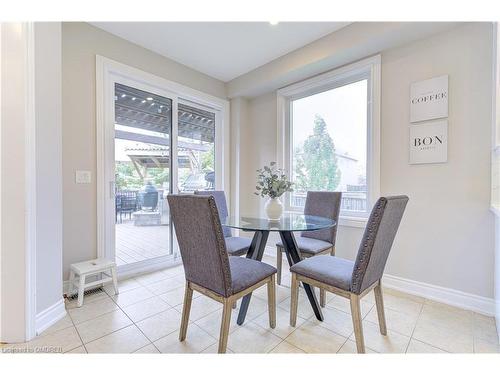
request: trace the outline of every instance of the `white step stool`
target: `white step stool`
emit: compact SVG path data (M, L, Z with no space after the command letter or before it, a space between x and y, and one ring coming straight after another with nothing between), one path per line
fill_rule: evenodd
M95 286L104 284L109 282L113 282L115 295L119 293L118 289L115 263L106 259L101 258L97 259L71 264L70 269L70 286L69 295L73 294L75 286L78 288L78 307L81 307L83 303L84 293L85 289ZM86 283L86 278L93 275L101 275L100 279L92 282ZM75 279L75 276L79 277L78 283Z

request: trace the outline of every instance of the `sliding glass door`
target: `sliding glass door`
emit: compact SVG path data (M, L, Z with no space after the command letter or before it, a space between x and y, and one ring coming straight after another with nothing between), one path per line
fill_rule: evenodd
M215 157L216 121L216 112L198 105L184 103L180 102L178 106L178 136L177 141L178 159L178 189L179 193L192 193L197 190L214 190L216 183Z
M172 99L149 91L145 91L115 82L114 98L115 102L114 146L115 168L115 257L118 266L165 257L173 254L172 250L170 220L166 196L171 193L172 179L171 143L172 137Z
M221 111L206 105L201 99L198 103L192 96L188 100L162 86L161 81L137 79L109 73L104 86L102 101L104 108L101 129L98 122L98 144L102 138L102 156L98 158L99 201L103 203L102 217L97 220L104 223L98 237L99 255L116 261L119 272L131 274L168 266L179 261L178 253L167 200L168 193L191 193L197 190L223 189L221 167L222 163L220 117Z

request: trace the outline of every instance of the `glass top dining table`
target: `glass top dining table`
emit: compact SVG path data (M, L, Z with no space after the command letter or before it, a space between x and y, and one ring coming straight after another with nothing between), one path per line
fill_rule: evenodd
M298 231L302 232L307 231L313 231L330 228L336 225L335 221L328 218L301 214L297 213L284 213L280 219L275 221L264 218L260 218L244 216L228 216L222 223L223 226L246 231L262 231L277 232L286 231L293 232Z
M275 221L265 218L246 216L229 216L221 221L223 226L241 230L254 232L252 241L246 256L248 258L260 261L262 260L268 237L270 232L278 232L290 267L302 259L299 248L295 239L293 232L304 232L322 230L327 230L332 228L337 224L334 220L324 217L314 216L297 213L284 213L280 219ZM318 320L323 321L323 315L316 296L313 289L310 285L304 283L303 286L315 315ZM251 298L251 293L243 297L237 321L239 325L243 324Z

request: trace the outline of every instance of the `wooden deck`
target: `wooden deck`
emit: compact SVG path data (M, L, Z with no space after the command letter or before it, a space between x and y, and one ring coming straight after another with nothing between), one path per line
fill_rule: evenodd
M123 223L117 223L115 227L116 229L116 262L118 266L133 263L140 261L170 254L169 245L170 229L168 225L154 226L134 226L133 220L126 220L124 217Z

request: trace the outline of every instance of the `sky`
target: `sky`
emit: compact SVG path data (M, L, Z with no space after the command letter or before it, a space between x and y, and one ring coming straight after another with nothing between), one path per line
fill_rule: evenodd
M337 151L346 152L352 157L357 158L362 166L366 165L367 127L367 79L304 98L293 101L292 105L293 127L293 139L294 147L304 142L308 136L312 134L316 114L320 115L326 122L328 131L334 142Z

